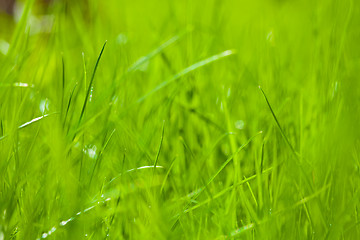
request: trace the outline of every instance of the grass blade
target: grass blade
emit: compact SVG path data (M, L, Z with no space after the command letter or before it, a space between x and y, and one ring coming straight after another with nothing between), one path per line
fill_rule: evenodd
M265 94L261 87L259 85L259 88L261 92L264 97L269 108L276 123L281 133L287 144L290 148L292 152L299 161L299 154L297 153L287 137L280 124L268 100L268 99Z
M18 129L22 129L29 126L30 125L48 117L52 115L57 114L57 112L54 113L46 114L42 116L35 118L19 126ZM0 139L1 140L5 139L8 135L3 135L5 136L1 136Z
M95 164L93 168L93 171L92 171L89 183L89 187L90 186L95 172L96 168L99 164L100 167L100 163L103 153L111 139L116 130L117 129L113 129L113 130L110 134L110 135L104 143L102 148L97 158L96 159Z
M161 83L149 92L137 100L137 104L143 101L150 96L168 85L175 81L191 72L192 72L197 69L205 66L211 63L224 58L232 55L235 54L235 50L227 50L223 52L212 56L196 63L182 70L176 74L174 75L169 79Z
M166 48L176 42L180 39L181 35L176 35L162 44L157 48L151 52L147 55L140 58L133 64L128 68L127 72L131 72L137 70L142 65L161 52Z
M163 141L164 135L164 131L165 121L164 119L162 126L162 130L161 137L158 149L154 163L154 170L155 170L157 165L161 149Z
M91 87L92 87L98 65L102 56L104 49L106 45L107 41L106 40L97 59L92 75L89 85L87 89L87 90L84 102L81 112L79 120L79 125L81 121L84 114L85 109L87 105L88 99L91 91Z

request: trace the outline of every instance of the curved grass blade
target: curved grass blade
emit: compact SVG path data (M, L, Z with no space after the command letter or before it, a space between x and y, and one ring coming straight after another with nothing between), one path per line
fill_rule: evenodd
M119 174L110 180L109 182L104 185L104 189L105 188L108 186L113 182L118 179L123 175L127 173L128 173L136 171L145 169L149 169L154 168L153 164L152 166L142 166L140 167L127 170L124 172ZM157 169L165 169L163 168L165 167L157 165L159 166L156 166Z
M281 134L285 140L287 144L290 148L292 152L299 161L299 154L297 153L287 137L280 124L270 104L266 95L262 89L260 85L259 88L263 95L269 108L276 123L281 133Z
M40 121L40 120L52 115L57 114L58 113L49 113L51 114L46 114L42 116L35 118L25 123L18 127L20 129L24 128L32 124L33 123Z
M167 47L171 45L180 39L181 36L185 34L180 34L182 35L177 35L173 37L164 43L159 46L159 47L155 49L147 55L139 58L137 61L128 68L127 72L131 72L138 69L145 63L155 56L161 52Z
M76 83L73 88L70 94L68 102L67 107L64 118L63 126L65 126L66 121L70 107L74 93L77 86L77 83Z
M177 160L177 155L172 161L172 162L165 176L160 190L160 194L162 193L165 186L165 184L170 173L174 165L176 158Z
M44 239L48 238L51 235L60 228L65 227L68 223L72 222L78 218L79 216L89 212L90 211L94 209L107 203L108 202L119 198L113 196L109 196L109 194L102 194L99 198L95 198L94 202L93 200L91 206L76 213L76 214L69 218L62 221L58 224L53 227L48 231L43 233L37 240ZM154 166L141 166L141 167L130 169L124 172L124 173L128 173L144 169L147 169L154 168ZM120 174L105 185L104 188L122 175L123 174ZM156 168L160 168L162 169L165 167L161 166L157 166Z
M250 224L245 225L231 232L228 237L225 237L225 239L230 239L228 238L232 239L245 232L254 228L255 224L254 223L250 223Z
M59 114L57 112L53 112L55 113L46 114L42 116L35 118L19 126L18 129L22 129L26 127L43 119L55 114ZM0 139L1 140L5 139L8 135L3 135L5 136L1 136Z
M169 79L161 83L149 92L137 100L136 103L139 103L143 101L150 96L168 85L182 77L195 70L216 61L231 55L235 54L235 50L227 50L225 51L220 53L212 56L196 63L182 70L176 74L174 75Z
M165 121L164 119L162 126L162 130L161 137L158 149L154 163L154 171L156 168L159 157L163 141L164 135L164 131Z
M62 86L61 101L61 107L60 112L61 110L61 116L63 115L64 107L64 102L65 86L65 67L64 58L62 55Z
M0 87L9 87L24 88L32 88L36 87L32 84L30 84L22 82L14 82L16 83L8 84L0 84Z
M100 166L101 161L103 153L111 139L116 130L117 129L113 129L113 130L110 134L110 135L104 143L102 148L97 158L96 159L95 164L93 170L91 174L89 185L90 186L95 172L96 168L98 165Z
M86 95L82 109L79 120L79 125L81 121L84 114L85 109L87 105L88 100L93 83L98 65L102 56L104 49L106 45L107 41L106 40L97 59L92 75L89 85L87 90Z
M146 55L141 57L137 60L122 74L117 76L114 82L115 84L114 88L113 89L112 97L114 97L117 91L118 87L118 82L121 82L121 79L123 79L130 73L134 71L160 53L161 53L165 50L164 49L168 47L176 42L189 32L192 32L192 27L191 29L187 29L179 34L174 36L170 39L165 42L152 51ZM163 58L163 53L162 56Z
M93 205L83 210L78 212L73 216L67 219L62 221L58 224L57 225L52 227L49 231L45 232L40 236L42 237L37 238L37 240L44 239L48 238L49 237L58 229L62 227L64 227L69 223L75 220L76 220L77 217L86 213L99 206L103 205L107 202L111 200L111 198L105 198L107 199L102 199L98 201Z

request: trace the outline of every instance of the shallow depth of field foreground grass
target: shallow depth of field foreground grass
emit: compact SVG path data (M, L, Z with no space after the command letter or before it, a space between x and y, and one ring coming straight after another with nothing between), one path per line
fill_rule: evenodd
M0 239L293 239L360 239L360 82L360 2L353 0L261 0L257 1L221 0L159 0L53 1L49 5L39 0L17 2L14 16L0 13Z

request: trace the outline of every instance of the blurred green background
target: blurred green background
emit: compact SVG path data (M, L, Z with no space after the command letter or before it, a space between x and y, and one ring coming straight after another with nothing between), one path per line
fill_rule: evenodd
M360 87L359 81L360 59L360 2L352 0L263 0L253 1L231 0L137 0L19 1L1 0L0 5L0 240L7 239L356 239L360 237L359 215L360 153Z

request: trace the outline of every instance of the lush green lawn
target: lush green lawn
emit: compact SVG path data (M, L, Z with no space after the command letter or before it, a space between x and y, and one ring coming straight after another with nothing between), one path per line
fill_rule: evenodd
M46 8L39 0L29 0L16 10L15 18L0 14L0 239L258 239L360 239L360 195L360 3L355 0L270 0L254 1L232 0L120 0L56 1Z

